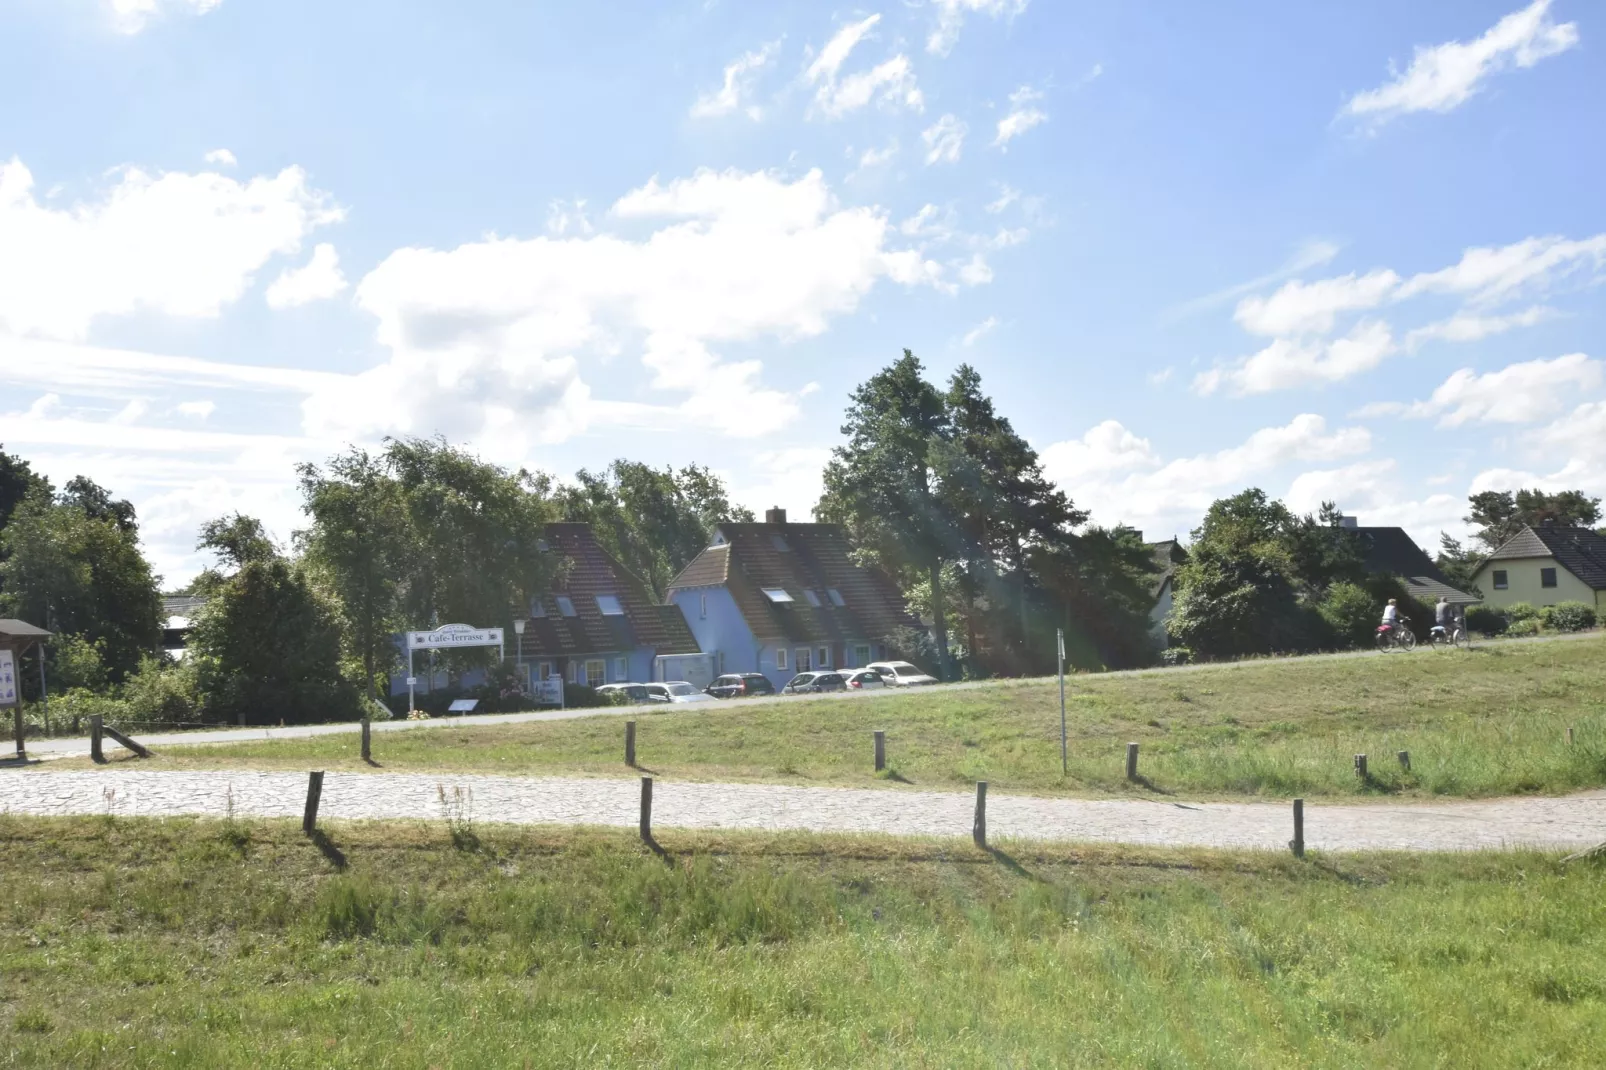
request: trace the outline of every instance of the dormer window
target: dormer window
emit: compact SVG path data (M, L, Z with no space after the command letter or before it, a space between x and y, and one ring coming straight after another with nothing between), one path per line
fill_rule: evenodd
M529 608L529 616L536 618L543 618L547 615L546 608L544 601L537 599L531 601Z
M832 605L836 607L844 607L845 603L843 597L838 589L832 588L827 588L827 595Z
M813 589L805 589L803 593L810 606L818 608L822 605L819 597Z
M536 546L539 553L546 553L550 551L550 543L545 539L537 539Z
M570 598L566 596L559 595L554 598L563 617L573 618L577 616L575 608Z
M613 595L597 595L596 600L598 608L603 616L623 616L624 612L618 598Z
M764 588L763 593L770 599L772 603L792 603L794 600L790 594L783 588Z

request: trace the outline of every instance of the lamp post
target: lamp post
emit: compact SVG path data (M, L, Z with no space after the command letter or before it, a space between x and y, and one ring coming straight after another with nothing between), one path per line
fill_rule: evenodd
M527 690L529 681L525 677L522 664L522 639L527 622L525 617L521 616L515 618L513 622L516 637L516 672L522 689Z

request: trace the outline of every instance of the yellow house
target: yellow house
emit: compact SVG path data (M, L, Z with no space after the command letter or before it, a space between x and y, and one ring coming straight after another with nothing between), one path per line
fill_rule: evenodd
M1598 614L1606 614L1606 537L1584 527L1557 526L1549 520L1538 527L1525 526L1493 552L1473 577L1491 607L1502 609L1518 601L1541 607L1574 600L1595 607Z

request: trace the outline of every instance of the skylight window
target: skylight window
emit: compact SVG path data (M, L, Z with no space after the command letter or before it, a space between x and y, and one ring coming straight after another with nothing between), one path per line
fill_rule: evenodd
M827 595L832 605L838 607L844 607L845 603L843 597L838 589L832 588L827 588Z
M547 615L544 601L537 599L531 601L529 608L529 616L536 618L543 618Z
M821 602L816 592L812 589L805 589L803 593L810 606L815 607L821 607Z
M773 547L780 552L790 552L790 547L785 538L779 534L771 535Z
M555 597L560 612L563 616L572 618L578 616L570 597L560 595Z
M764 588L763 593L774 603L792 603L794 600L790 594L785 590L781 588Z
M596 600L599 611L605 616L623 616L624 612L617 597L612 595L597 595Z

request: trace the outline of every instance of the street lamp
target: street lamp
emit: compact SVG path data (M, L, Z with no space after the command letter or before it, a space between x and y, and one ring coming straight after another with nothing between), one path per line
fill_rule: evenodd
M513 623L516 636L516 672L522 688L527 690L529 682L525 677L522 665L522 639L527 622L525 616L515 617Z

